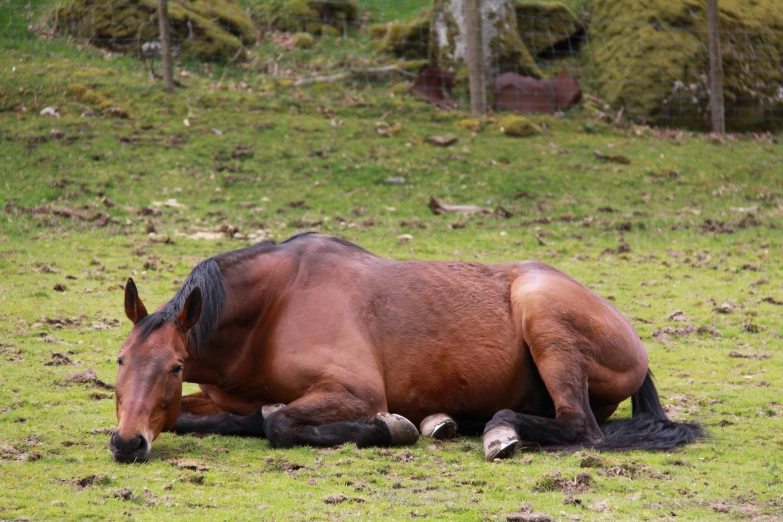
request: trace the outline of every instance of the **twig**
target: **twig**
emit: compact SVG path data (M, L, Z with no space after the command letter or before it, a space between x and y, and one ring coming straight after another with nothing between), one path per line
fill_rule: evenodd
M221 77L216 86L216 88L220 88L224 79L226 75L228 66L232 64L240 55L245 48L241 45L236 54L224 65L223 70Z

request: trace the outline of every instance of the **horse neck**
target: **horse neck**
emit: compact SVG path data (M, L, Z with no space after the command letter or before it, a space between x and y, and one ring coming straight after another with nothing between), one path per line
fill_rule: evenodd
M227 294L217 326L208 343L197 350L190 350L186 370L186 380L190 382L219 385L229 380L228 370L242 361L252 359L248 351L264 350L262 345L247 340L263 338L263 333L270 330L259 320L275 316L270 311L293 279L295 272L289 259L279 254L264 253L239 262L228 263L220 268Z

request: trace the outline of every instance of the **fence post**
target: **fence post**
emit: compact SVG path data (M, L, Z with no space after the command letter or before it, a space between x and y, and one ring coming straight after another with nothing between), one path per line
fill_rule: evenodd
M162 72L165 90L169 93L174 93L174 88L173 69L170 44L168 17L167 0L158 0L157 3L158 8L160 40L162 61Z
M721 134L725 133L725 119L723 85L723 76L722 59L720 47L720 29L718 7L718 0L708 0L708 22L709 44L710 66L710 99L712 126L712 131Z
M480 116L485 115L487 110L486 93L486 83L484 57L481 29L480 0L463 0L463 13L466 30L465 38L466 44L466 59L468 67L471 104L473 115Z

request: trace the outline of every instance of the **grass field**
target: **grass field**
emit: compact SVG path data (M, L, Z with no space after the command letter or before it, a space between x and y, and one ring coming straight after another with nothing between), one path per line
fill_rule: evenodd
M704 136L629 125L614 128L578 110L563 118L539 117L544 135L520 140L503 136L491 118L475 133L457 124L466 113L442 113L392 88L399 80L294 87L251 70L229 69L220 86L221 66L198 66L173 97L165 96L136 61L58 41L14 40L0 55L0 291L0 520L142 519L274 520L401 519L497 520L531 506L560 520L780 520L783 509L782 357L783 265L783 149L778 136L734 136L719 143ZM405 449L272 449L264 439L161 435L147 465L120 466L110 460L107 431L115 424L113 394L94 383L72 383L67 377L91 367L106 384L115 381L115 355L130 329L122 310L122 285L132 275L148 307L166 301L198 260L269 236L279 241L305 228L338 235L393 259L456 259L485 262L541 259L569 273L609 299L630 318L647 347L662 399L671 417L705 424L712 437L677 452L609 454L532 452L498 463L485 463L478 437L440 443L425 440ZM366 48L328 40L311 51L282 51L281 69L309 75L353 63L367 64ZM73 84L86 84L127 112L130 119L80 116L88 107L73 97ZM504 207L512 217L435 215L426 207L431 195L447 203ZM459 140L449 148L431 146L425 137L450 134ZM629 158L629 165L595 159L594 150ZM46 106L59 106L59 118L39 115ZM381 119L395 131L386 137L375 130ZM394 176L404 176L405 184L386 184ZM616 415L631 414L628 403Z

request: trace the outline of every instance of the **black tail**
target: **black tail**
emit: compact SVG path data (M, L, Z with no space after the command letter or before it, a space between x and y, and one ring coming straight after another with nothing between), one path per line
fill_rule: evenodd
M703 427L697 424L674 422L668 419L660 403L659 397L653 381L652 373L648 370L645 380L640 388L632 397L632 418L607 422L600 427L604 435L604 439L593 447L597 450L603 451L642 450L666 450L692 442L705 434Z

